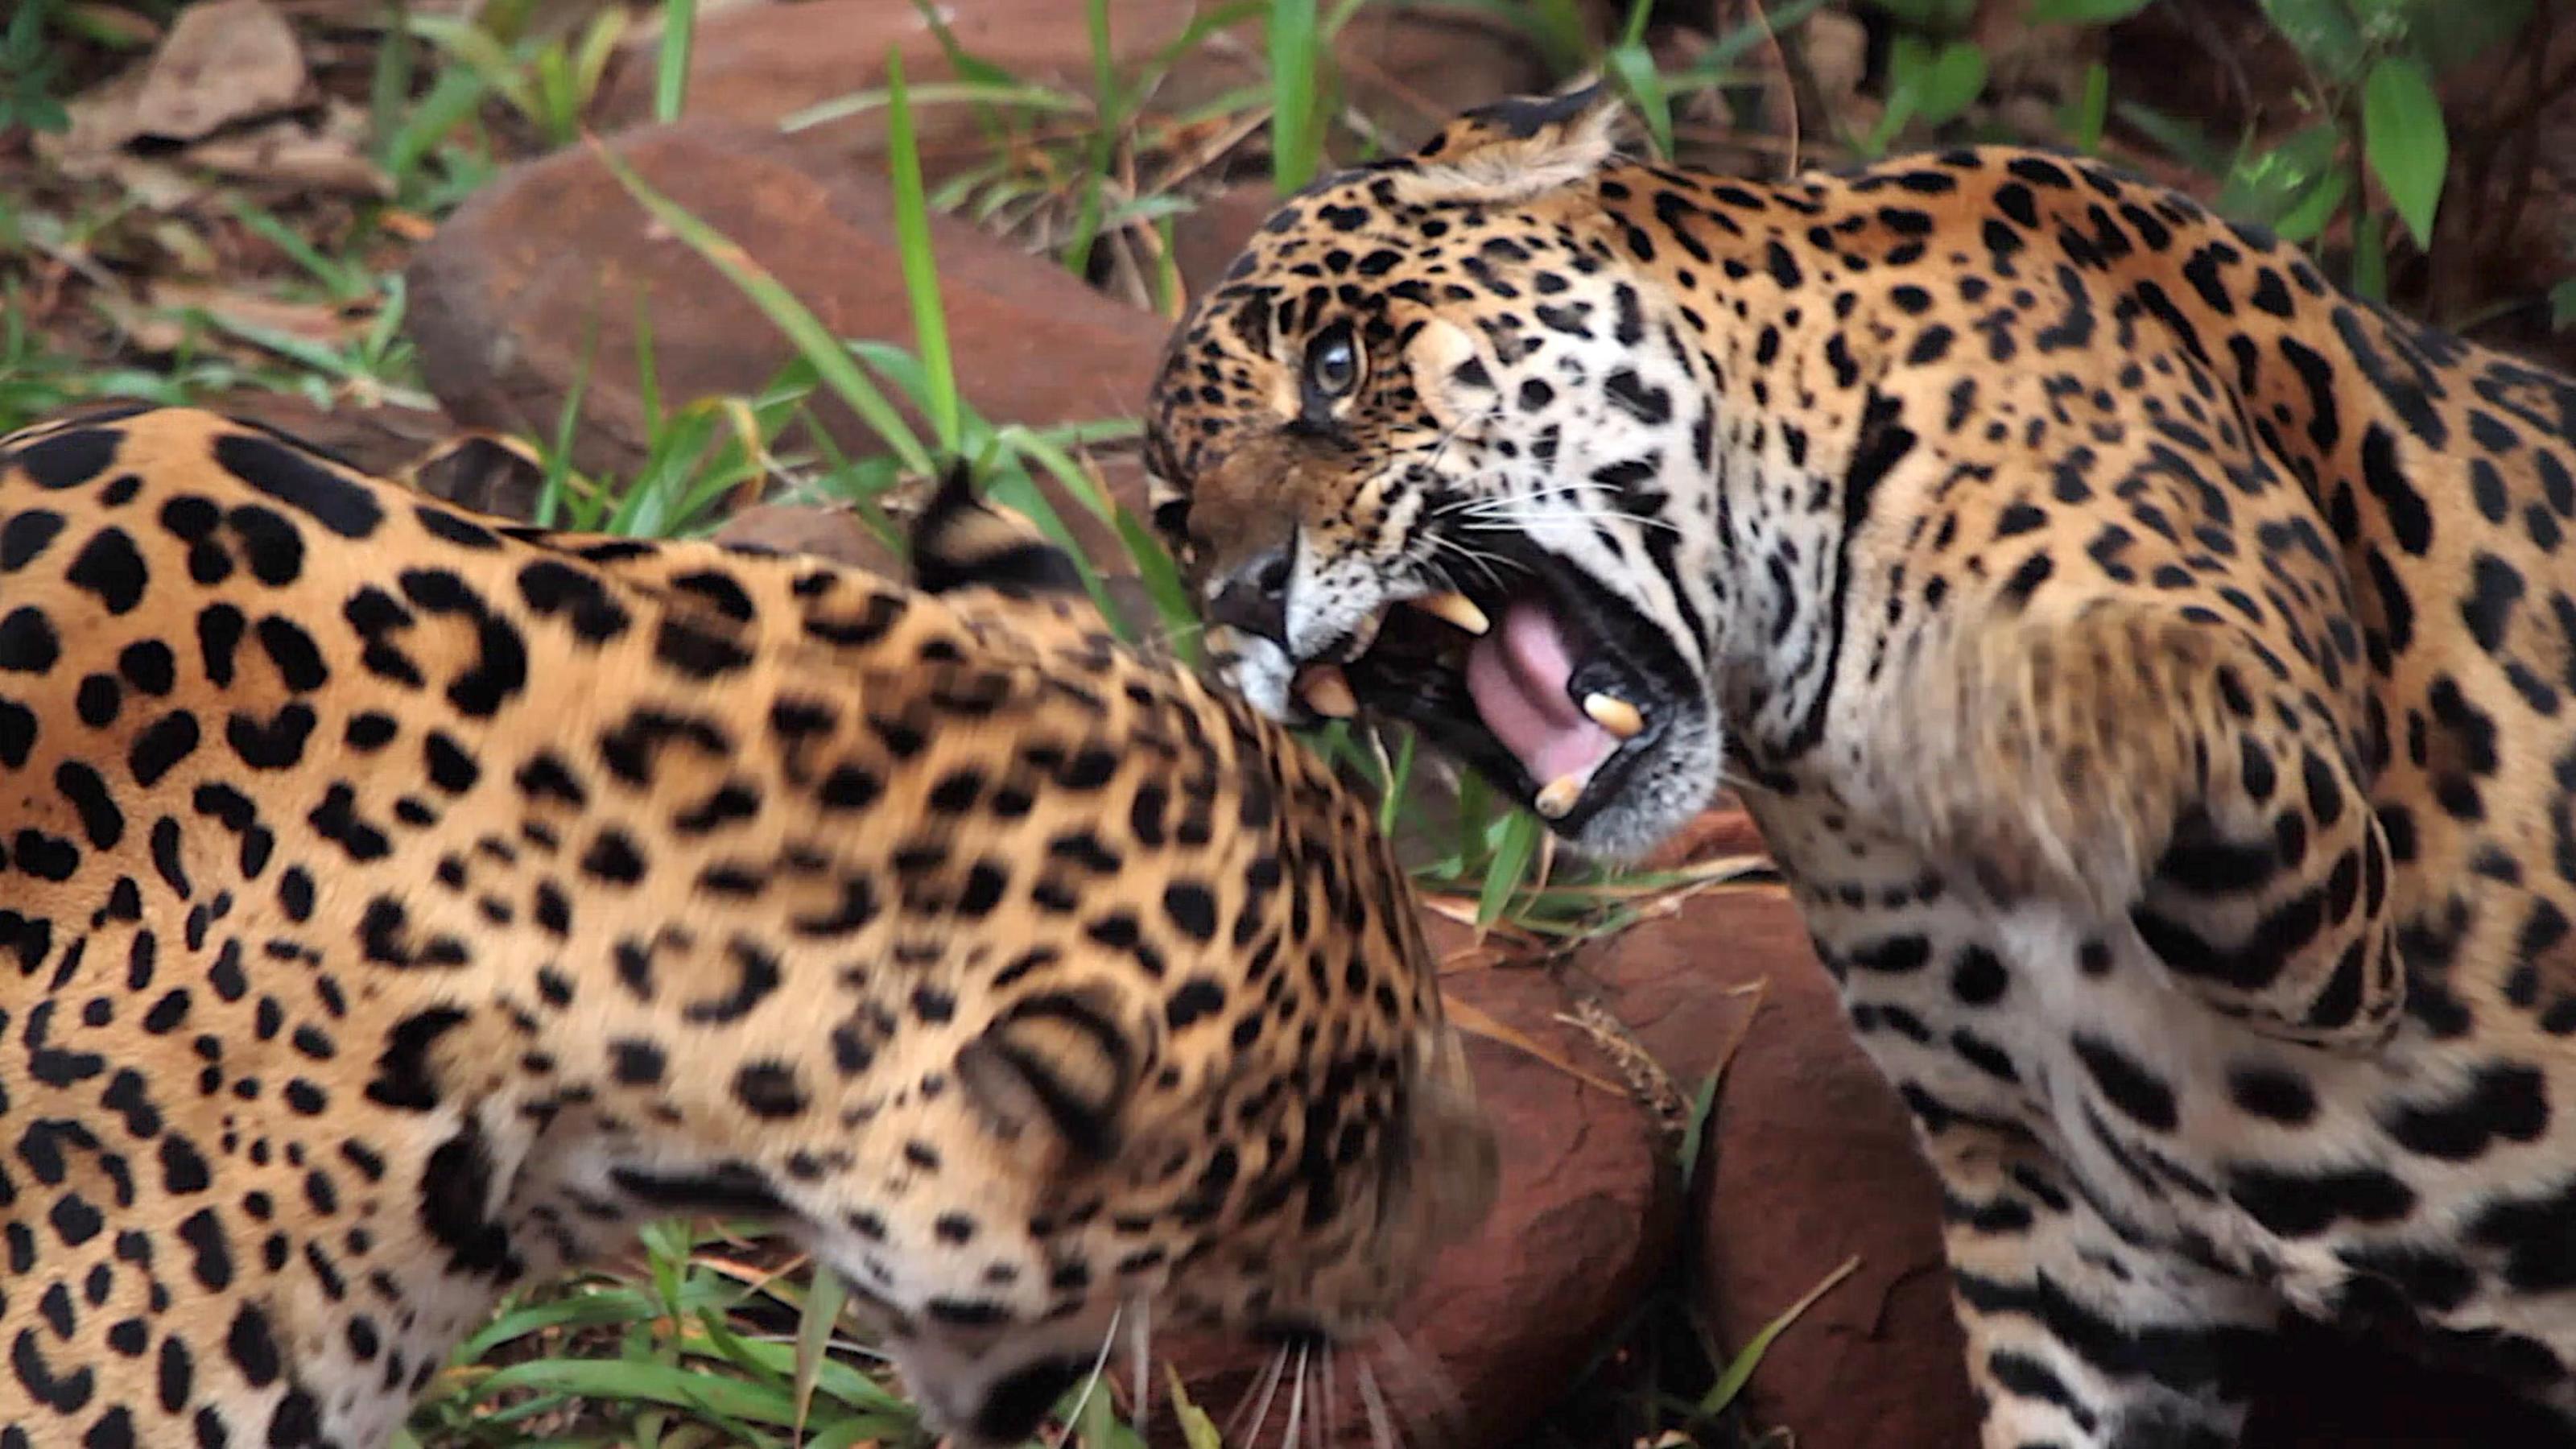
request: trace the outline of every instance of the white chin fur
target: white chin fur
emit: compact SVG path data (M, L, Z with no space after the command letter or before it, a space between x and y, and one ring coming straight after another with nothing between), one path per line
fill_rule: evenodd
M1217 656L1215 670L1221 682L1241 695L1259 711L1275 720L1288 721L1295 718L1290 693L1295 671L1286 653L1270 639L1212 627L1206 636L1212 652Z
M1652 758L1631 771L1619 796L1586 818L1568 842L1585 855L1611 863L1633 862L1667 841L1708 807L1720 787L1723 759L1721 731L1707 715L1672 728Z

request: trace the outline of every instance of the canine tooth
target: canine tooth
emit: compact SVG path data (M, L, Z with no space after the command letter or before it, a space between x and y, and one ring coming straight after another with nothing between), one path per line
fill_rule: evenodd
M1553 781L1537 793L1534 804L1539 814L1550 819L1560 818L1569 812L1581 795L1585 782L1581 776L1568 774Z
M1301 700L1319 715L1331 718L1350 718L1358 712L1357 700L1343 672L1337 667L1323 665L1311 667L1302 673L1297 683L1297 692Z
M1386 612L1382 609L1365 617L1353 628L1349 641L1337 654L1340 659L1349 660L1358 658L1372 646L1385 621Z
M1589 717L1612 735L1622 740L1633 738L1644 729L1644 720L1638 708L1624 700L1602 692L1592 692L1585 697L1582 708Z
M1491 622L1485 613L1462 593L1453 591L1416 597L1408 602L1472 635L1483 635L1490 631Z

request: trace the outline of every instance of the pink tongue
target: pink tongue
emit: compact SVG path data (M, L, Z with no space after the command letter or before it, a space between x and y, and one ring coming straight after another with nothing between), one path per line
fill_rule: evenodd
M1574 663L1552 612L1538 602L1518 601L1509 606L1498 628L1476 640L1467 654L1467 686L1487 729L1519 759L1533 782L1540 788L1565 775L1585 776L1618 746L1615 738L1581 712L1566 692Z

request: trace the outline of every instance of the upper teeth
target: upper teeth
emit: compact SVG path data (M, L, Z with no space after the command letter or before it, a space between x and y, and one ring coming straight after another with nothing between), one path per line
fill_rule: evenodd
M1481 636L1490 630L1491 622L1483 611L1462 593L1453 591L1416 597L1410 603L1470 634Z

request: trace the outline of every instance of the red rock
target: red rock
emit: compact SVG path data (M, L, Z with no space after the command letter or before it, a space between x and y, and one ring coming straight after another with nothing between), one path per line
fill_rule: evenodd
M1599 1081L1586 1080L1512 1045L1468 1032L1467 1049L1481 1101L1492 1116L1501 1148L1501 1191L1481 1234L1448 1250L1393 1326L1453 1387L1462 1418L1452 1425L1459 1445L1509 1444L1572 1383L1668 1266L1678 1222L1678 1172L1659 1130L1588 1036L1554 1019L1568 1006L1563 990L1545 971L1479 954L1452 966L1443 980L1449 999L1523 1034ZM1170 1346L1196 1401L1222 1425L1262 1367L1263 1357L1234 1346L1175 1342ZM1340 1369L1339 1413L1324 1443L1371 1443L1347 1364ZM1466 944L1465 932L1443 919L1429 918L1434 947L1448 957ZM1263 1442L1279 1442L1287 1408L1284 1394L1273 1406ZM1169 1414L1157 1414L1157 1443L1179 1442ZM1409 1397L1410 1422L1423 1425L1433 1399ZM1379 1369L1391 1389L1406 1380Z
M1723 792L1711 806L1640 862L1641 871L1674 871L1685 866L1735 857L1766 856L1768 850L1750 816L1730 793Z
M1855 1254L1860 1264L1771 1344L1743 1398L1752 1423L1789 1428L1801 1445L1973 1446L1977 1413L1967 1388L1940 1242L1938 1185L1917 1150L1903 1106L1848 1033L1831 980L1814 960L1805 928L1781 887L1748 885L1696 896L1679 915L1634 927L1581 957L1577 968L1604 988L1610 1008L1690 1092L1734 1043L1705 1133L1692 1218L1698 1237L1690 1291L1721 1345L1740 1346ZM1760 983L1760 994L1728 994Z
M794 354L787 340L728 279L654 224L591 153L575 148L512 169L476 193L413 258L407 319L430 389L462 425L547 436L592 347L573 460L585 473L622 475L643 456L645 411L636 368L638 303L649 305L655 366L665 406L760 390ZM892 233L891 202L875 176L818 177L774 137L752 128L692 121L628 132L608 144L647 182L736 241L838 336L911 343L913 330ZM1131 415L1145 393L1167 326L948 216L930 218L960 386L970 404L990 420L1041 425ZM826 389L810 403L821 425L854 456L883 451L873 434ZM1115 557L1115 543L1077 507L1059 501L1095 558ZM1131 475L1121 501L1141 513L1144 504Z

